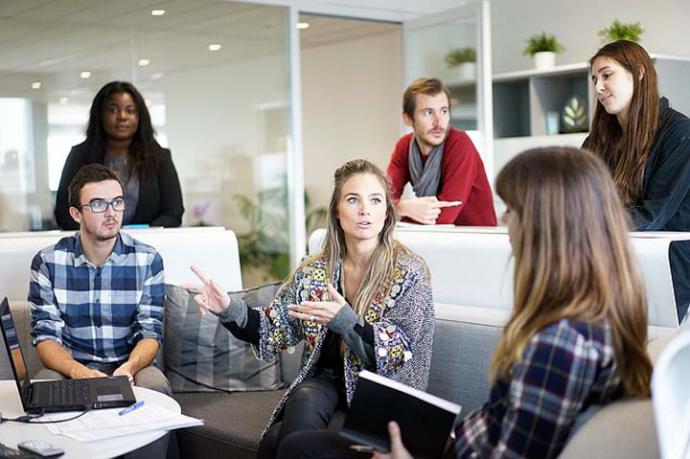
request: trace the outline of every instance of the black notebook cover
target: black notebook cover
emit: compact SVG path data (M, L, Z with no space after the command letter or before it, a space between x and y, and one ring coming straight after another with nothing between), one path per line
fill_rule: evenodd
M399 424L403 441L406 447L414 457L431 458L441 457L454 422L461 409L458 405L367 371L360 373L350 410L340 434L356 444L366 445L383 452L388 452L390 447L387 423L393 420Z

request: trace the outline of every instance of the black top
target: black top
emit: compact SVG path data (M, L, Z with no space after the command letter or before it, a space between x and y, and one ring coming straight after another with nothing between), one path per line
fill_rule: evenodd
M628 207L635 229L639 231L690 231L690 119L669 107L669 101L665 98L660 99L660 128L650 149L643 176L643 200Z
M653 142L645 168L643 178L644 197L642 201L628 207L635 229L639 231L690 231L690 119L669 107L669 101L663 97L660 101L660 128ZM682 322L690 303L690 241L673 241L670 247L669 256L678 320Z
M155 172L148 175L139 185L139 195L135 213L132 219L131 224L147 224L153 226L176 227L181 225L184 210L180 185L177 173L169 149L162 148L158 151ZM80 168L88 163L88 151L85 142L72 147L64 166L57 193L54 214L58 225L63 229L67 230L78 229L79 225L75 222L69 214L68 191L69 184Z
M643 199L627 207L635 231L690 231L690 119L683 114L672 109L667 98L661 97L660 102L660 124L645 165L643 177ZM670 248L669 256L677 310L679 320L683 319L690 303L690 241L673 241Z

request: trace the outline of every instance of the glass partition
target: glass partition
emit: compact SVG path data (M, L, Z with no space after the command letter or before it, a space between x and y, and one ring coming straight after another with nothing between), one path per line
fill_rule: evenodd
M451 125L466 131L477 147L484 162L487 173L491 178L493 161L492 150L492 130L490 39L489 3L485 0L469 0L462 6L442 13L426 16L404 22L404 73L405 85L419 77L437 77L445 82L451 93Z
M71 147L84 141L89 108L94 95L106 83L118 79L132 82L145 98L160 145L170 148L182 187L185 210L183 225L224 225L239 234L243 267L257 274L245 279L245 285L283 277L289 268L289 249L286 160L290 110L289 48L289 8L215 0L179 1L56 0L49 2L3 1L0 6L0 106L0 231L54 229L53 205L62 167Z

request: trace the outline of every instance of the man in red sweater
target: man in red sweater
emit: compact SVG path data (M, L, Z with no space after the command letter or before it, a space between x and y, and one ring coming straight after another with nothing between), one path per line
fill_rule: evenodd
M450 115L450 92L442 82L435 78L421 78L416 80L406 89L403 99L403 120L414 132L404 136L397 142L387 170L391 181L392 195L401 218L424 224L454 224L460 226L496 226L496 215L494 210L492 193L481 158L471 140L464 131L460 131L449 125ZM412 183L416 198L400 199L406 182Z

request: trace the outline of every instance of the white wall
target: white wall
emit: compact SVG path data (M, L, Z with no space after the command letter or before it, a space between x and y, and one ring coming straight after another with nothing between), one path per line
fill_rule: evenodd
M609 25L616 17L623 22L640 22L645 30L641 43L652 53L690 57L690 41L687 34L690 21L690 0L567 0L491 0L493 69L495 73L533 68L532 59L522 55L527 37L544 31L555 35L567 50L557 56L557 64L583 62L589 59L601 45L597 31Z
M394 32L362 38L356 41L344 42L302 50L302 77L305 186L312 199L312 205L327 206L332 189L332 179L334 170L347 160L362 157L369 159L385 170L395 142L401 134L402 65L400 32Z
M238 61L214 66L186 69L167 75L163 81L166 103L166 130L175 165L180 178L186 211L184 217L184 225L199 223L192 214L193 205L201 201L211 201L211 206L204 218L205 223L224 225L234 230L246 231L246 223L238 215L231 195L243 194L254 199L258 190L276 183L267 183L267 173L274 177L276 166L284 181L284 166L285 146L267 137L266 107L281 107L286 111L288 93L285 55ZM272 158L278 155L282 161L272 161L271 169L267 170L264 159L268 155ZM272 135L285 140L285 132L268 132Z

